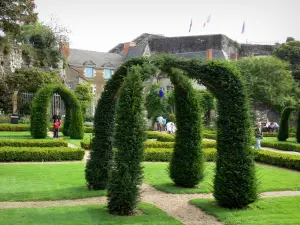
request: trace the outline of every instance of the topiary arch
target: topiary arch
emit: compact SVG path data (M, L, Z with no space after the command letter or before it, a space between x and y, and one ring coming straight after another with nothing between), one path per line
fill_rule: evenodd
M193 100L185 101L189 98L193 99L193 93L184 93L186 85L181 85L183 79L178 78L178 71L193 79L204 84L218 99L218 111L219 115L217 125L218 129L217 142L217 146L218 156L216 164L216 173L214 181L214 196L220 205L231 208L241 208L254 201L257 197L257 188L253 157L250 145L250 122L247 98L243 82L241 81L239 71L228 62L210 61L204 63L198 60L190 60L180 59L166 55L152 59L144 58L135 58L128 61L121 66L107 83L97 106L95 117L95 132L92 144L91 158L88 162L85 170L87 183L90 189L101 189L106 188L113 155L112 136L113 133L116 95L129 68L134 65L141 65L144 69L142 77L145 81L154 72L149 65L155 66L170 77L175 86L178 98L181 92L186 96L180 100L176 100L176 109L185 108L180 117L176 114L177 123L183 125L178 127L178 131L176 135L176 142L173 158L176 157L176 145L179 151L185 151L186 154L190 154L189 148L193 149L198 147L198 153L193 151L194 156L193 163L199 163L198 170L201 170L201 157L196 157L197 153L201 155L200 144L201 140L200 131L200 126L196 129L188 129L196 119L193 119L196 115L189 114L184 118L184 112L190 113L194 109L190 109L184 104L193 104ZM177 173L183 172L177 177L182 177L186 176L185 172L189 172L189 176L195 175L187 168L194 166L193 164L181 160L181 168L177 168ZM181 182L177 182L171 175L171 177L177 185L185 186ZM203 174L199 173L198 182Z
M52 97L54 93L58 93L61 97L65 104L66 116L65 121L63 125L64 127L63 131L64 135L69 136L73 139L82 139L84 135L83 117L79 102L74 93L63 85L50 84L40 89L36 94L33 100L31 110L31 136L37 139L47 138L47 131L49 120L47 113Z

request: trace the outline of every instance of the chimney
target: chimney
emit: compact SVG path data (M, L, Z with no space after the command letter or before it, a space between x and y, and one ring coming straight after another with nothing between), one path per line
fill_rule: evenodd
M124 50L123 48L124 52L124 56L127 56L129 48L132 47L136 46L136 43L134 42L126 42L128 43L124 43Z
M69 43L65 41L61 41L59 44L60 51L67 59L68 57L70 52Z
M213 58L212 55L213 49L207 49L206 53L206 57L209 61L210 60Z

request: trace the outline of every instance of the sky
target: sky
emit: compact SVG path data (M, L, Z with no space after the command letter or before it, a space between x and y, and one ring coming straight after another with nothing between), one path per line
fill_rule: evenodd
M39 20L47 23L53 15L60 24L66 27L71 31L70 38L70 47L73 48L97 51L106 52L118 44L131 41L143 33L162 34L169 37L176 36L202 35L215 34L224 34L230 38L241 43L273 44L277 42L281 43L285 42L287 37L293 37L300 41L300 13L298 13L300 2L299 0L208 0L182 0L178 1L174 0L93 0L35 0L37 6L36 11L39 15ZM212 19L204 28L203 25L210 14ZM242 35L242 26L245 21L245 30ZM189 34L189 28L192 19L192 24L191 31Z

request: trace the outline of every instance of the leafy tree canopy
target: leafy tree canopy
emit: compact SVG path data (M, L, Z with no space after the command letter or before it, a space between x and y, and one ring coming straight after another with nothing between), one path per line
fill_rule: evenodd
M22 24L29 24L36 21L37 19L37 13L33 12L36 6L34 2L34 0L1 0L0 3L0 30L1 30L5 33L7 33L16 34L20 32L20 28Z
M89 103L91 102L92 98L91 90L91 86L90 83L81 83L76 86L75 93L81 105L83 112L84 113L85 113Z
M298 88L296 83L293 79L293 77L291 73L288 69L289 64L277 58L273 57L251 57L243 58L235 62L238 67L239 68L246 83L248 94L253 103L257 103L265 105L270 106L279 111L280 111L286 106L295 104L297 98L298 92Z
M288 42L281 45L277 48L274 50L273 55L281 59L290 63L290 65L289 69L291 69L293 76L296 81L300 82L300 41L288 41Z

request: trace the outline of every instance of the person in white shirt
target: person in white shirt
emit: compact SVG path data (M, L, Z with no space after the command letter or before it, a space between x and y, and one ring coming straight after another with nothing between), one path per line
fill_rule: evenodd
M166 124L167 128L167 131L170 135L173 131L173 124L172 126L173 122L169 122Z
M157 117L158 129L160 132L163 130L163 117L160 115L161 116Z

